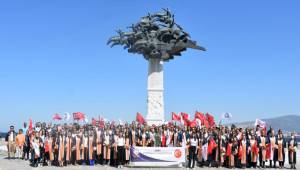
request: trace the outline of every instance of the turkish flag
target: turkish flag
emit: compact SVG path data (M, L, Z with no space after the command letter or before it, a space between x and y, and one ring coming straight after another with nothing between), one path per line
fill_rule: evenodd
M181 112L181 117L185 120L189 120L189 115L187 113Z
M206 119L204 114L201 112L196 111L195 114L195 118L197 118L201 120L202 123L205 119Z
M208 113L206 113L206 118L208 122L210 127L215 126L215 124L214 117Z
M190 119L189 121L189 115L187 113L181 112L181 123L185 125L185 126L189 126Z
M57 113L55 114L54 115L52 119L57 121L62 120L62 117Z
M100 128L104 128L105 124L104 119L99 117L99 126Z
M175 114L177 113L172 112L172 120L176 121L180 121L181 119L180 115Z
M92 118L92 125L95 126L96 126L97 122L96 119Z
M141 114L142 113L137 112L136 117L136 121L141 124L144 124L145 122L145 120Z
M209 127L209 123L205 118L203 121L203 125L208 129Z
M195 118L193 121L188 122L190 127L196 127L197 126L197 122Z
M77 112L73 113L73 119L78 121L86 119L85 118L85 114L81 112Z

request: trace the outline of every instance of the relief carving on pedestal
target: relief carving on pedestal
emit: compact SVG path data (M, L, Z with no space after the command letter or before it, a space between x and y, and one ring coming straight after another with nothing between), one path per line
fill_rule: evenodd
M150 92L152 91L148 92L148 112L149 112L155 117L159 117L159 118L163 116L163 93L161 92Z

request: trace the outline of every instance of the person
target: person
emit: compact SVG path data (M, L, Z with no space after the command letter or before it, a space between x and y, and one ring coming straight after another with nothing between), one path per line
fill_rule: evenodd
M16 147L15 143L16 139L16 135L17 135L14 129L14 126L10 126L10 129L7 134L5 138L5 140L7 144L8 155L8 159L15 158Z
M125 140L123 136L123 133L121 132L120 131L116 142L117 144L117 164L118 168L123 168L123 167L125 163Z
M280 129L278 132L278 136L276 140L276 145L277 147L275 148L274 155L274 164L276 167L276 161L280 162L279 163L279 168L281 168L281 170L284 166L285 157L285 153L286 143L282 133Z
M108 130L107 128L106 131L104 133L104 137L103 150L103 154L105 163L103 163L107 165L109 163L110 159L110 142L112 139L111 140L111 135L109 131Z
M233 168L234 166L234 153L232 152L234 149L233 144L234 146L233 142L233 138L231 137L230 137L227 144L226 151L226 156L227 164L228 168Z
M34 167L38 167L39 160L40 156L40 146L42 142L41 137L40 139L39 133L35 132L34 135L34 137L31 142L32 150L32 166Z
M291 165L291 169L296 169L296 165L297 159L296 161L297 156L296 151L297 153L297 148L298 144L296 139L295 136L295 132L291 133L291 138L288 142L288 148L289 164Z
M29 159L30 147L30 137L29 130L26 131L24 146L23 144L23 156L25 160L28 160Z
M102 149L103 143L102 145L103 141L103 129L99 127L98 127L96 131L96 157L97 163L102 164L103 164L103 153Z
M126 130L125 135L125 164L128 165L129 164L130 154L130 139L129 134Z
M160 147L161 145L161 132L159 128L157 126L155 129L154 140L155 138L154 142L154 146L156 147Z
M78 132L76 136L75 147L76 151L75 149L76 155L76 164L81 164L83 159L82 144L83 146L82 141L82 133Z
M257 159L259 151L258 145L256 140L254 134L251 134L251 138L249 142L250 144L249 151L251 154L251 167L256 168L257 166Z
M70 164L72 159L72 150L73 140L71 132L68 132L66 137L65 140L65 156L66 164Z
M262 135L258 137L259 151L259 158L260 166L261 168L265 168L266 156L266 148L268 147L266 147L268 143L268 141L265 135L266 134L264 129L263 131L262 129L261 134Z
M248 150L247 148L249 147L249 143L246 138L246 134L244 132L242 135L242 138L239 145L239 152L238 156L239 154L240 167L244 169L245 167L246 169L247 163L247 150Z
M269 131L270 135L269 137L270 151L270 158L269 156L270 168L272 168L270 167L276 168L275 162L272 166L272 164L274 159L274 151L276 147L276 139L274 130L271 128L270 129L270 133Z
M96 153L95 155L96 147L96 138L94 134L94 132L91 128L89 131L88 144L88 155L89 165L94 165L95 163L95 157Z
M23 130L21 129L19 129L18 135L16 137L16 156L18 159L23 158L21 159L25 158L23 156L23 148L25 141L25 135L23 134Z
M196 135L194 132L188 140L189 150L189 158L188 167L190 168L194 168L195 164L196 157L197 157L196 155L198 143L198 138L197 140Z

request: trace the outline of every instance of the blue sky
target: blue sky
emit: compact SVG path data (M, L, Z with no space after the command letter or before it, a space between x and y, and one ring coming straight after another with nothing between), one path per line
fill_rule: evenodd
M300 1L262 1L258 0L246 1L231 0L227 1L181 1L177 0L167 1L122 1L112 0L104 2L95 0L85 1L74 0L28 1L0 1L0 130L7 130L10 124L18 126L27 119L50 121L53 114L57 112L69 112L82 111L91 117L100 115L109 119L118 119L133 120L137 111L146 116L146 107L147 63L142 56L129 54L120 47L111 48L106 45L107 39L115 34L115 30L119 28L123 29L135 22L148 13L160 11L165 6L175 13L175 18L199 44L207 48L207 52L188 50L180 57L165 64L165 85L165 106L166 118L170 118L170 111L193 113L197 109L204 112L210 112L217 117L223 112L231 112L235 121L253 120L257 118L265 118L289 114L300 114L300 46L300 21Z

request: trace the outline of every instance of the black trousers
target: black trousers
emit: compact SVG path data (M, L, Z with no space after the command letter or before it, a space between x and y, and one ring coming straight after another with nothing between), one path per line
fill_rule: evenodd
M189 165L188 163L189 168L194 168L195 164L196 156L196 146L190 146L189 149Z
M124 165L125 163L125 150L124 146L117 146L117 165Z
M71 153L70 163L74 165L75 165L76 161L76 150L72 150Z
M23 157L25 158L26 156L26 159L29 159L29 155L30 147L24 145L23 150Z

